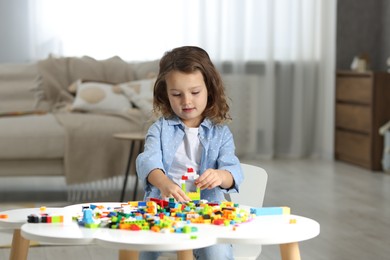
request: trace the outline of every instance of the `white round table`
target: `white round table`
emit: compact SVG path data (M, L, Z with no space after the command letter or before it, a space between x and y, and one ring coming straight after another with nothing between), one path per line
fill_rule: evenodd
M4 211L0 213L3 215L7 215L7 218L0 219L0 228L9 229L14 230L13 235L10 256L10 260L20 260L27 259L27 257L30 241L26 239L21 236L21 231L20 229L23 224L27 223L27 216L31 214L38 214L42 212L40 208L23 208L21 209L17 209ZM46 208L45 212L56 213L61 213L64 208Z
M272 245L279 244L281 249L281 255L283 260L296 260L300 258L298 242L316 237L320 231L320 227L319 223L311 219L305 217L294 215L274 215L272 216L260 216L249 222L241 224L233 230L233 226L220 226L204 224L199 224L193 225L198 228L198 232L189 234L171 233L157 233L150 231L137 231L119 230L104 228L91 229L78 226L76 222L65 224L38 224L28 223L23 225L21 229L22 236L28 239L44 242L57 243L82 244L97 244L102 246L120 250L120 259L126 259L127 257L138 258L138 251L177 251L181 253L178 255L180 259L192 259L192 249L204 247L220 243ZM81 205L88 205L86 204L79 204L64 208L65 212L71 214L80 211ZM120 203L93 203L97 205L114 206L120 205ZM191 236L196 236L196 238L191 238Z

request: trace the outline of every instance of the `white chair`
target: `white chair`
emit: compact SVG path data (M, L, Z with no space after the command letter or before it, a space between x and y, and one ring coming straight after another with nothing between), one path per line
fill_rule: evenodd
M262 207L265 193L268 176L266 171L260 167L247 164L241 163L242 170L244 175L244 180L240 187L240 193L225 194L226 199L234 202L240 204L255 207ZM261 245L243 245L233 244L233 252L235 260L253 260L257 259L260 254L262 249ZM176 254L163 252L159 259L160 260L170 260L177 259Z
M233 193L229 194L231 201L239 204L251 206L256 207L262 207L265 193L268 176L266 171L260 167L247 164L241 163L242 169L244 176L244 180L240 187L239 193ZM233 244L233 248L234 258L237 260L247 260L251 259L252 260L257 259L260 254L262 249L261 245L245 245Z

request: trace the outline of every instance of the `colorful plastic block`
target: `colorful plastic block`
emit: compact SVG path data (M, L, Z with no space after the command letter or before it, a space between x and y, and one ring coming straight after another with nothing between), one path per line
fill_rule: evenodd
M251 208L250 211L251 214L255 214L256 216L275 215L289 215L290 213L290 208L288 207L263 207L261 208Z
M192 201L196 201L200 200L200 188L196 187L194 183L195 181L199 176L199 175L194 172L193 168L187 168L187 173L183 175L180 181L180 184L181 188Z

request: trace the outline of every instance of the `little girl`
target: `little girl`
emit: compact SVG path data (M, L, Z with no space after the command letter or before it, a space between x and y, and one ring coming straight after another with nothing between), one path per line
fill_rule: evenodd
M237 192L243 179L239 160L236 156L233 136L226 123L229 119L229 108L225 91L220 75L211 61L206 51L198 47L184 46L166 52L160 61L159 73L154 88L154 99L153 104L154 112L161 116L149 129L146 138L144 152L137 157L136 166L140 180L144 182L145 200L149 198L168 198L172 197L181 202L190 200L178 184L180 179L190 166L200 175L194 184L201 189L201 199L214 202L224 201L224 193ZM233 259L231 245L222 244L194 250L194 256L198 259ZM140 259L158 259L159 252L144 252L140 254Z

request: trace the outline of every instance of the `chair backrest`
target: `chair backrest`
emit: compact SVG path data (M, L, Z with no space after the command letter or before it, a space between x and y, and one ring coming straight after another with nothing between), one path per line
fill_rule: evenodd
M267 173L264 169L260 167L247 164L241 163L242 170L244 175L244 180L239 189L239 193L233 193L229 194L231 201L240 204L255 207L262 207L263 204L266 187L268 177ZM238 260L239 259L256 259L260 255L261 251L261 246L257 245L233 245L234 258Z
M257 166L241 163L242 170L244 175L244 180L239 189L239 193L233 193L229 194L232 201L241 204L256 207L262 207L264 199L266 187L268 176L266 171L262 168Z

